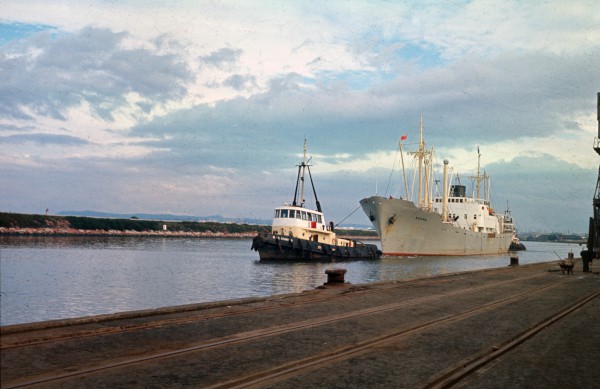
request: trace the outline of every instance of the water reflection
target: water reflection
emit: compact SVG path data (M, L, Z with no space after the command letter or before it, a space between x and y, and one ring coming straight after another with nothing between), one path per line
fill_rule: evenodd
M325 269L333 267L347 268L346 280L354 284L412 278L444 273L509 265L509 255L477 257L431 257L409 258L387 257L373 261L283 263L258 261L258 254L250 250L251 240L175 238L102 237L11 237L1 236L0 241L0 324L2 325L125 311L256 296L299 292L317 287L326 281ZM527 242L528 251L518 253L521 264L559 259L555 253L564 258L570 250L579 254L580 246L573 245Z

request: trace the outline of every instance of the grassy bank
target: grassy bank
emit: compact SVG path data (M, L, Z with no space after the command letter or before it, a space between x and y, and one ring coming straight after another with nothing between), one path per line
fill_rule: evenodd
M72 230L91 231L123 231L146 232L161 232L165 230L172 232L194 232L201 233L205 232L234 234L239 233L254 233L270 227L266 226L243 224L235 224L211 222L198 222L180 221L180 222L132 219L93 218L89 217L61 216L8 213L0 213L0 227L6 228L37 229Z
M238 236L251 236L263 231L270 231L270 226L245 224L209 222L173 221L142 220L134 218L128 219L97 218L85 217L44 215L9 213L0 212L0 233L41 234L74 234L109 233L116 234L120 233L133 235L146 233L152 235L166 233L176 235L180 234ZM338 229L337 234L345 236L366 237L377 237L373 231L351 230Z

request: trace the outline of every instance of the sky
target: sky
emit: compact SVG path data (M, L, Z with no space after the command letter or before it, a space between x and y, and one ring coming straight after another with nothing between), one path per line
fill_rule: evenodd
M436 179L441 179L442 160L447 159L455 176L470 190L480 149L482 171L491 176L492 203L499 212L509 207L520 232L587 232L600 159L591 147L598 132L596 100L600 87L600 2L595 0L547 1L68 1L3 0L0 12L0 211L39 214L89 210L117 213L170 213L179 215L271 219L273 208L293 200L297 168L306 139L317 194L328 221L370 225L359 206L359 199L376 194L398 196L404 193L397 154L400 137L406 135L403 150L416 148L421 116L426 147L434 147Z

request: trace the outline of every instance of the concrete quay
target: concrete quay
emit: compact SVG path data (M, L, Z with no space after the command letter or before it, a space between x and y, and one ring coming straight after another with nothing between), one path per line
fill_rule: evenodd
M95 388L166 388L197 387L220 388L419 388L463 387L472 388L591 388L600 386L600 276L593 265L590 272L582 272L581 260L576 260L572 275L561 271L557 261L393 282L356 285L335 282L303 293L236 300L1 327L0 342L0 387Z

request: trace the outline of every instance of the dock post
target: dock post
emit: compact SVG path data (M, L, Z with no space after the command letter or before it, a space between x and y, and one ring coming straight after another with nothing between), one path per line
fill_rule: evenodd
M593 252L592 252L588 250L584 250L580 253L581 255L583 268L583 272L590 272L590 265L592 261L593 257Z
M325 270L325 274L326 273L328 277L326 285L337 284L341 284L345 283L344 276L347 271L346 269L338 268L332 268Z
M513 256L511 257L510 258L510 266L518 266L519 264L519 257L517 256Z

